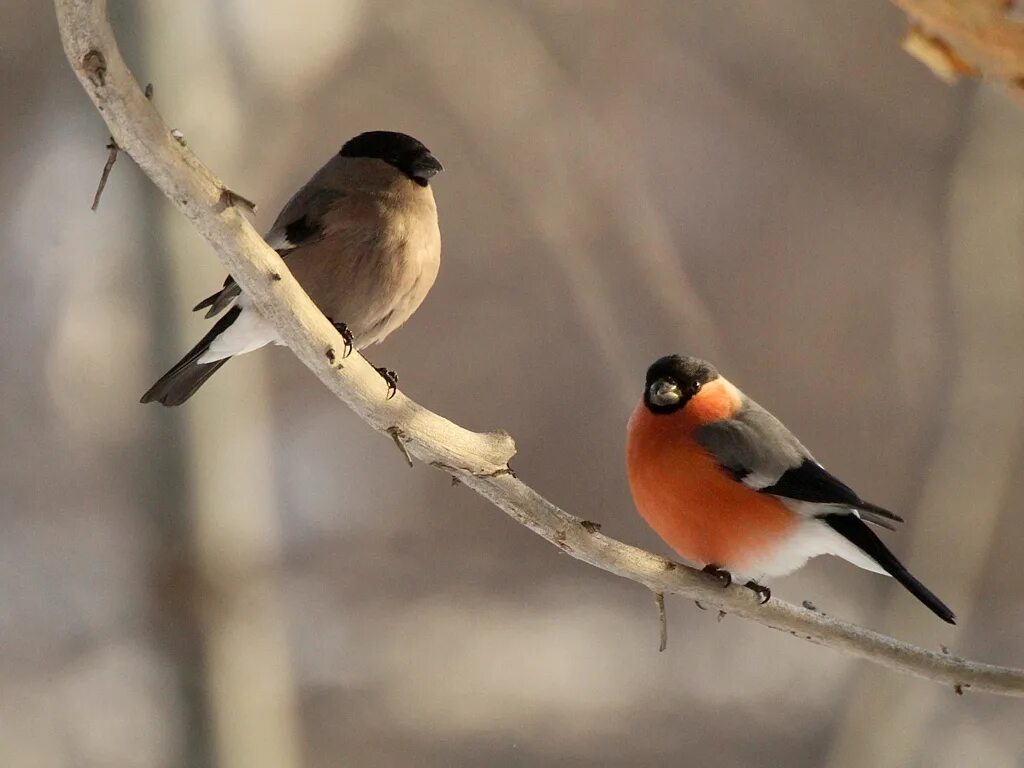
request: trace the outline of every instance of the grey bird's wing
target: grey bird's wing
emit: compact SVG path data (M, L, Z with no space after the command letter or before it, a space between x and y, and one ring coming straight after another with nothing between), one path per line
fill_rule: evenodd
M345 197L345 191L333 189L315 188L312 183L304 187L290 199L263 239L285 259L295 249L314 243L323 236L325 219L331 209ZM241 290L230 275L225 280L222 289L202 300L192 310L197 311L208 307L205 317L209 318L220 313L240 295Z
M861 499L854 491L824 469L788 429L769 412L747 397L734 418L711 423L698 429L696 434L697 442L739 481L759 492L773 495L787 500L823 506L820 515L856 512L864 521L892 529L892 521L903 522L898 515Z

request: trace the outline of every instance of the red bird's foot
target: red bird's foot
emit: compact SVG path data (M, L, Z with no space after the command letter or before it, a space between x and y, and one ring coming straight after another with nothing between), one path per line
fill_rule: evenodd
M761 605L767 604L771 597L771 592L770 588L759 584L753 581L747 581L744 586L757 594Z
M717 578L720 582L723 588L730 586L732 582L732 575L728 571L721 569L716 565L712 564L708 564L701 570L704 572Z
M342 337L344 342L344 349L342 357L347 358L352 352L354 348L354 339L353 335L346 324L342 322L335 322L332 318L327 318Z

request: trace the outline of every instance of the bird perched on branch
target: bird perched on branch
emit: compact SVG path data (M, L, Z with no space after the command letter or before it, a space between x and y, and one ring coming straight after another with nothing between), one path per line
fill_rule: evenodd
M299 283L343 335L347 351L378 343L403 324L419 306L436 280L440 261L440 238L435 201L428 181L444 168L422 143L402 133L374 131L352 138L288 201L264 239L280 254ZM271 343L282 343L273 327L260 314L229 275L222 289L197 304L194 310L208 308L206 318L226 311L210 331L169 371L144 394L140 401L175 406L183 403L232 356L247 353ZM398 379L392 371L378 368L392 395Z
M817 555L833 554L870 571L889 574L945 622L956 623L952 610L907 571L867 524L892 529L902 518L863 499L824 469L778 419L745 395L706 361L674 355L660 358L648 369L643 395L627 426L627 462L629 481L636 506L649 525L681 556L702 566L728 584L736 577L767 600L771 592L759 582L764 578L789 574Z

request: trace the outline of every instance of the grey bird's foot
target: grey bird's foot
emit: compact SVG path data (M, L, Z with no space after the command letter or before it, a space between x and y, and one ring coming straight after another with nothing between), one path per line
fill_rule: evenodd
M342 322L336 322L329 318L328 319L335 328L343 339L344 343L343 359L349 357L354 348L354 339L353 335L346 324Z
M716 565L712 564L707 564L702 570L702 571L715 577L719 580L723 588L730 586L732 582L732 576L728 571L721 569Z
M387 368L374 366L375 369L384 380L388 387L386 399L391 399L397 393L398 377L396 372Z
M752 581L747 581L744 586L757 594L761 605L767 604L771 597L771 592L770 588Z

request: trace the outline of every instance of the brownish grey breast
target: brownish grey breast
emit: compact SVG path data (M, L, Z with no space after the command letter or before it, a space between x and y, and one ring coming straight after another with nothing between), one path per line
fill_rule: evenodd
M430 188L418 186L400 174L385 171L391 178L380 179L381 173L374 169L374 185L356 184L345 190L345 196L327 207L317 221L316 232L306 242L291 249L286 256L287 265L320 309L335 322L345 322L360 348L379 342L408 319L422 302L436 279L440 262L440 239L436 207Z

